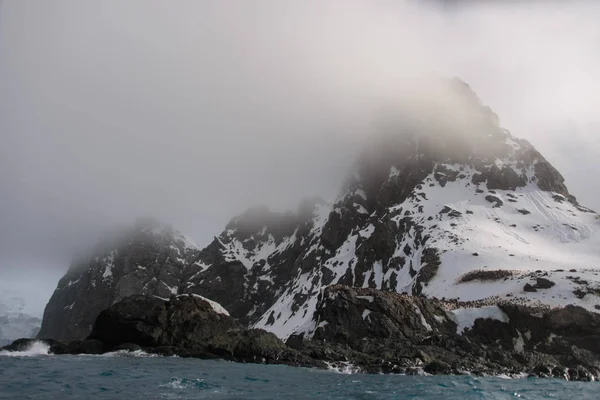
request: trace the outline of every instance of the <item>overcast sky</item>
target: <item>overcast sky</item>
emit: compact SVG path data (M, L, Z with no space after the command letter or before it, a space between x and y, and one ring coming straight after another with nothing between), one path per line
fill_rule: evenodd
M201 245L207 244L231 218L253 204L264 203L277 210L293 209L303 196L320 195L330 200L336 193L360 143L372 127L372 110L393 102L401 82L417 70L462 76L499 115L504 126L520 137L528 138L566 177L568 187L584 205L600 210L600 163L596 162L600 146L600 7L597 2L492 2L486 7L463 1L457 7L432 1L248 1L56 0L52 1L4 0L0 7L0 275L39 268L65 269L74 250L100 230L117 223L130 223L138 215L153 215L193 237Z

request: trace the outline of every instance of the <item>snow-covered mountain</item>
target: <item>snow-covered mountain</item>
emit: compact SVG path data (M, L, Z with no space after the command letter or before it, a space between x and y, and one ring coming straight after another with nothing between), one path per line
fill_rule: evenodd
M576 303L590 310L600 309L600 234L600 219L596 213L580 205L568 191L562 176L529 142L516 138L500 126L497 118L462 81L455 79L436 83L435 93L444 93L443 98L416 98L401 106L369 140L333 205L314 199L303 201L295 213L275 213L258 206L233 219L219 236L201 250L176 231L158 226L139 225L112 242L100 245L93 256L75 263L60 282L45 311L40 337L68 340L85 337L100 310L130 294L139 293L167 297L172 294L195 293L218 302L243 323L272 331L282 338L302 331L310 336L319 322L313 316L321 288L335 283L451 299L493 301L498 299L551 306Z
M38 315L32 315L31 310L26 307L26 300L15 291L5 287L0 292L0 346L19 338L31 338L36 336L40 328L41 320Z

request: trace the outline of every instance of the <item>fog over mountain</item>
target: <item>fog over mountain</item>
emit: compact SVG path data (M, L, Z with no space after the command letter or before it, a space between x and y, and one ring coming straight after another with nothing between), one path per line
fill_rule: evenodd
M372 2L344 1L321 2L121 1L58 0L51 2L21 0L0 2L0 188L0 279L56 281L38 276L37 269L52 268L59 277L75 252L88 244L103 229L132 222L138 215L151 215L173 225L204 247L234 215L254 204L265 204L275 209L295 208L302 197L314 195L333 198L359 147L378 126L378 118L420 90L417 77L431 73L461 77L498 113L504 126L534 144L564 175L571 191L584 205L600 210L598 174L600 83L600 5L593 2L475 2L395 1ZM48 294L40 295L39 302L45 302Z

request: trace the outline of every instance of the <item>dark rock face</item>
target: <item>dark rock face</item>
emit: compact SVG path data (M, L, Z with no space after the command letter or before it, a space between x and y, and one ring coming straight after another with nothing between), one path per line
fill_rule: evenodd
M342 286L331 286L325 290L316 313L317 319L322 326L315 331L314 340L332 342L358 347L367 339L371 340L386 339L411 342L417 343L430 336L434 329L439 335L450 335L456 331L456 326L448 320L442 303L421 297L415 297L371 289L354 289ZM443 322L434 317L441 316Z
M369 289L361 289L333 286L324 290L317 311L319 326L312 341L303 341L297 337L289 338L294 345L305 353L329 361L349 360L367 372L396 372L409 373L412 368L422 368L429 373L454 374L469 371L476 374L515 374L527 372L536 376L578 380L597 379L600 369L600 316L575 305L552 310L530 308L507 303L497 305L506 317L505 321L488 318L475 318L472 326L459 333L452 315L454 309L461 308L480 307L484 304L447 302Z
M235 320L227 315L216 313L208 302L193 296L179 296L166 301L157 298L140 295L135 295L126 298L100 313L97 318L89 338L101 341L111 346L132 343L144 347L174 346L179 347L193 347L210 337L222 334L232 329L242 328Z
M102 354L108 351L112 348L111 346L106 344L101 341L92 339L87 339L85 340L79 340L70 342L65 345L56 343L51 346L51 352L55 354Z
M57 287L45 309L42 325L37 337L42 339L49 338L61 341L81 340L88 336L99 313L113 304L126 297L135 294L154 295L165 298L178 293L186 266L194 262L200 250L181 234L151 219L139 219L133 227L122 230L97 244L92 256L75 260L64 277L59 282Z
M240 362L269 363L283 363L291 365L306 366L325 366L318 360L314 360L299 353L286 346L279 338L272 333L259 329L252 329L248 330L240 330L230 331L223 335L216 337L209 341L206 347L207 351L220 357Z
M325 364L288 347L272 333L259 329L243 329L237 321L223 312L219 304L215 306L205 299L192 295L173 296L167 301L155 297L140 295L133 295L122 300L100 313L95 322L92 333L87 339L72 341L65 344L52 340L41 340L49 346L51 354L101 354L117 350L133 351L140 350L168 356L177 355L184 357L211 358L221 358L237 362L274 363L301 366L326 368ZM20 339L0 349L4 351L27 351L38 339Z
M144 349L151 352L168 355L176 354L184 357L219 358L241 362L270 363L283 363L291 365L322 366L317 360L313 360L289 348L272 333L258 329L243 329L240 324L228 315L216 310L208 301L193 295L174 296L168 301L146 296L136 295L127 298L100 313L95 323L92 333L85 342L96 342L104 344L104 351L120 349Z
M421 258L422 264L417 276L415 284L413 288L413 294L417 295L421 294L423 289L428 283L436 274L438 270L441 263L437 249L433 248L427 248L423 250Z

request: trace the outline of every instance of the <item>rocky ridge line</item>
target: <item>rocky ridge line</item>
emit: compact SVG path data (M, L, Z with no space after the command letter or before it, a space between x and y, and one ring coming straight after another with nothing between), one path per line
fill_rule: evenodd
M273 334L260 329L245 329L217 304L193 295L172 296L168 301L149 296L136 295L125 298L99 314L89 338L64 344L50 339L46 340L52 354L100 354L116 351L144 351L156 354L203 358L221 358L234 361L338 369L369 373L434 374L456 374L554 377L563 379L588 381L597 379L600 372L600 316L575 305L551 310L519 306L509 303L490 305L450 302L366 288L350 288L339 284L324 289L320 295L316 313L319 323L310 340L299 335L291 336L285 343ZM32 339L20 339L0 351L24 351L33 343Z

